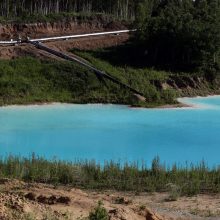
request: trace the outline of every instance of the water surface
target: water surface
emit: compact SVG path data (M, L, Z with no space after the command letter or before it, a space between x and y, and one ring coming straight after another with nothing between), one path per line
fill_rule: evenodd
M54 156L60 159L70 160L81 159L95 159L101 162L106 160L147 161L148 165L154 157L158 155L162 160L169 164L176 162L180 164L191 163L197 163L204 159L211 166L220 164L220 96L204 98L184 98L182 101L189 104L195 104L195 108L163 109L140 109L130 108L126 106L112 105L81 105L59 104L36 106L13 106L0 108L0 155L14 154L24 156L29 156L33 152L47 158L53 158Z

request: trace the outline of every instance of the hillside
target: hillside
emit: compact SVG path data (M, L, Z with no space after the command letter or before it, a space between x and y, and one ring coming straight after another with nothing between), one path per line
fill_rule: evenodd
M25 44L10 46L2 46L0 53L2 59L0 67L1 71L0 101L1 105L16 104L22 104L56 102L81 103L116 103L150 107L169 104L173 104L178 105L175 99L180 96L188 96L218 94L218 90L219 80L217 79L213 82L209 82L202 74L196 73L195 74L179 73L157 70L143 65L143 57L139 56L138 53L132 45L132 37L127 34L122 34L118 36L113 35L78 39L65 41L51 42L46 43L49 47L72 55L77 54L85 59L101 70L103 70L140 91L145 95L147 102L143 104L139 101L129 92L113 84L107 80L103 81L99 79L91 72L75 64L71 64L45 52L38 50L31 45ZM89 22L67 21L27 24L9 24L0 26L0 35L2 39L14 38L19 35L23 37L28 36L33 37L54 36L115 30L127 28L128 26L124 23L97 18Z

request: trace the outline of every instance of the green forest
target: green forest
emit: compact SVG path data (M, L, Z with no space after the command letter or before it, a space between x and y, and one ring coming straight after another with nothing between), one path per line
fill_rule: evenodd
M147 64L175 71L182 71L191 72L200 71L204 73L209 80L213 80L216 76L219 70L220 28L220 1L216 0L199 0L193 1L189 0L177 1L145 1L138 6L138 13L136 19L136 26L139 30L137 36L137 42L141 43L142 47L145 51L145 61Z

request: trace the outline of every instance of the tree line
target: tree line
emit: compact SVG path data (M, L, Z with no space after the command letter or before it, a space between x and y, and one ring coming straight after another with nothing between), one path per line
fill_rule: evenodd
M135 14L135 10L137 3L135 0L1 0L0 5L0 15L6 17L14 17L18 16L38 14L42 15L46 15L56 13L70 12L83 13L100 13L113 15L117 18L126 19L134 18Z

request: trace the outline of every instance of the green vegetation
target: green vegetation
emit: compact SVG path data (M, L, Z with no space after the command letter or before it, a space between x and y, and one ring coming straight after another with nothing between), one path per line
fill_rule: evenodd
M99 21L100 23L116 21L121 21L121 19L115 17L109 14L90 12L61 12L59 13L50 13L45 15L41 14L24 14L20 16L12 17L14 16L7 17L3 16L1 17L0 15L0 23L3 24L11 23L18 24L31 23L40 22L44 23L49 22L51 23L56 22L66 22L77 21L78 23L82 22L87 23L94 21L95 22Z
M146 100L146 102L138 100L132 93L106 79L99 78L91 71L74 63L63 61L44 61L33 58L22 58L11 60L0 60L0 105L21 104L43 103L52 102L79 103L102 103L125 104L134 106L153 107L168 104L176 104L176 97L183 95L206 95L217 91L219 80L213 83L204 80L205 75L197 73L191 73L191 76L187 73L176 73L157 70L149 67L144 67L143 62L139 59L134 59L134 46L129 45L113 48L103 49L95 51L81 51L73 50L73 52L87 60L93 65L99 69L108 73L137 90L143 93ZM126 52L132 56L125 56ZM177 86L180 90L176 90Z
M203 95L212 94L218 90L220 64L219 66L220 42L220 0L195 0L174 1L126 0L108 1L98 0L52 0L48 1L24 0L12 1L6 0L0 4L1 10L0 21L10 21L15 18L16 22L32 22L41 21L48 22L77 19L90 22L98 19L104 23L109 19L133 21L134 27L138 30L131 43L125 46L96 51L73 51L89 61L98 68L114 76L144 94L147 102L139 101L130 93L106 80L99 79L91 72L77 65L61 62L45 62L27 58L10 61L0 61L0 105L9 104L23 104L37 102L50 102L54 101L76 103L116 103L150 107L167 104L176 104L175 97L182 95Z
M145 67L151 66L165 70L170 70L176 72L203 72L208 80L213 81L218 74L220 67L219 63L220 47L220 0L179 0L175 1L159 0L110 0L108 1L102 0L17 0L17 1L5 0L0 3L1 12L0 15L0 21L32 22L41 21L74 20L74 19L91 21L98 18L105 23L106 19L112 19L133 21L134 27L138 30L136 36L134 46L140 50L135 56L143 58Z
M108 73L139 91L143 93L148 103L136 103L136 105L141 105L149 107L161 105L166 104L175 104L176 102L177 92L172 88L164 90L162 88L162 84L166 82L172 74L168 72L155 70L152 68L145 68L131 61L131 56L124 55L130 51L126 50L131 48L128 46L122 46L122 47L103 49L95 51L83 51L73 50L74 53L82 57L92 63L95 67ZM130 54L134 53L129 53Z
M179 197L181 194L181 189L180 187L173 184L167 184L167 188L169 192L169 197L165 200L168 201L177 201Z
M90 212L89 217L88 219L91 220L109 220L109 218L107 210L103 207L103 203L100 201L99 200L97 207L96 206L94 210Z
M94 73L89 72L89 71L69 62L57 62L49 61L51 62L37 60L32 58L22 58L8 61L2 60L0 62L0 105L15 104L24 104L48 102L58 102L81 103L121 103L128 104L132 103L132 94L109 82L105 84L97 79Z
M202 70L198 71L187 72L163 70L159 68L155 68L150 65L146 64L146 57L139 46L135 47L133 40L123 45L115 47L96 50L84 51L73 49L72 52L87 60L99 69L114 76L137 90L143 93L146 98L147 103L137 103L136 105L140 106L151 107L168 104L176 104L176 98L180 96L195 96L199 95L202 96L219 93L220 76L216 76L213 82L209 80Z
M4 18L14 18L18 17L27 19L27 18L45 16L45 17L50 16L55 16L58 14L67 13L71 14L77 13L81 15L98 13L100 14L113 16L118 19L124 19L129 20L134 19L136 10L137 2L134 0L107 0L109 1L103 0L20 0L12 1L10 0L0 1L0 6L1 10L0 15Z
M204 76L198 73L191 73L191 76L187 73L176 73L157 70L149 67L144 67L143 62L139 59L134 59L134 46L129 45L113 48L103 49L95 51L81 51L73 50L73 52L87 60L93 65L99 69L108 73L137 90L143 93L146 99L146 103L135 98L132 93L106 79L97 78L95 74L87 69L71 62L61 61L44 61L33 58L22 58L11 60L0 60L0 105L19 104L46 103L51 102L80 103L103 103L126 104L134 106L153 107L168 104L176 104L176 97L183 95L204 95L212 93L218 89L218 83L213 83L203 80ZM171 83L175 83L177 87L182 90L177 91ZM125 56L128 52L132 56ZM189 85L192 89L187 89ZM200 81L197 79L200 77Z
M190 0L164 1L166 0L158 1L144 0L138 4L138 12L136 19L136 25L138 29L136 42L142 50L142 54L145 54L145 65L151 65L155 67L176 71L184 71L189 72L196 71L203 72L208 80L213 81L219 72L220 62L220 0Z
M139 69L114 67L107 62L95 58L89 53L82 54L97 67L108 72L122 81L127 83L138 90L144 93L148 104L142 103L135 98L133 94L107 80L104 81L96 77L95 74L75 64L68 62L42 61L31 58L23 58L7 61L0 60L0 105L17 104L24 104L48 102L88 103L108 103L155 106L167 103L174 103L175 93L173 90L162 90L157 88L156 83L161 83L168 78L168 73L156 71L149 69Z
M0 15L0 21L13 21L13 19L17 22L55 21L70 20L84 20L90 22L94 19L99 19L104 23L109 19L126 20L133 23L134 28L138 29L134 42L134 47L139 50L136 54L137 59L142 59L144 67L150 66L159 69L175 72L188 72L186 73L198 72L203 73L206 78L210 81L214 81L220 70L219 60L220 50L220 0L176 0L178 1L156 0L111 0L107 1L101 0L21 0L14 1L6 0L0 3L1 12Z
M144 164L131 164L125 163L107 162L103 165L97 164L93 161L80 161L72 162L53 160L48 160L34 156L30 158L24 158L12 156L0 159L0 177L14 178L30 182L37 182L55 184L55 185L62 184L69 185L80 188L101 190L108 189L124 191L147 192L170 192L170 199L175 200L178 196L185 195L192 195L200 193L215 193L220 192L220 168L215 168L209 169L204 162L196 166L191 165L187 165L183 167L179 167L175 165L169 168L161 164L158 157L153 160L151 168L147 168Z

